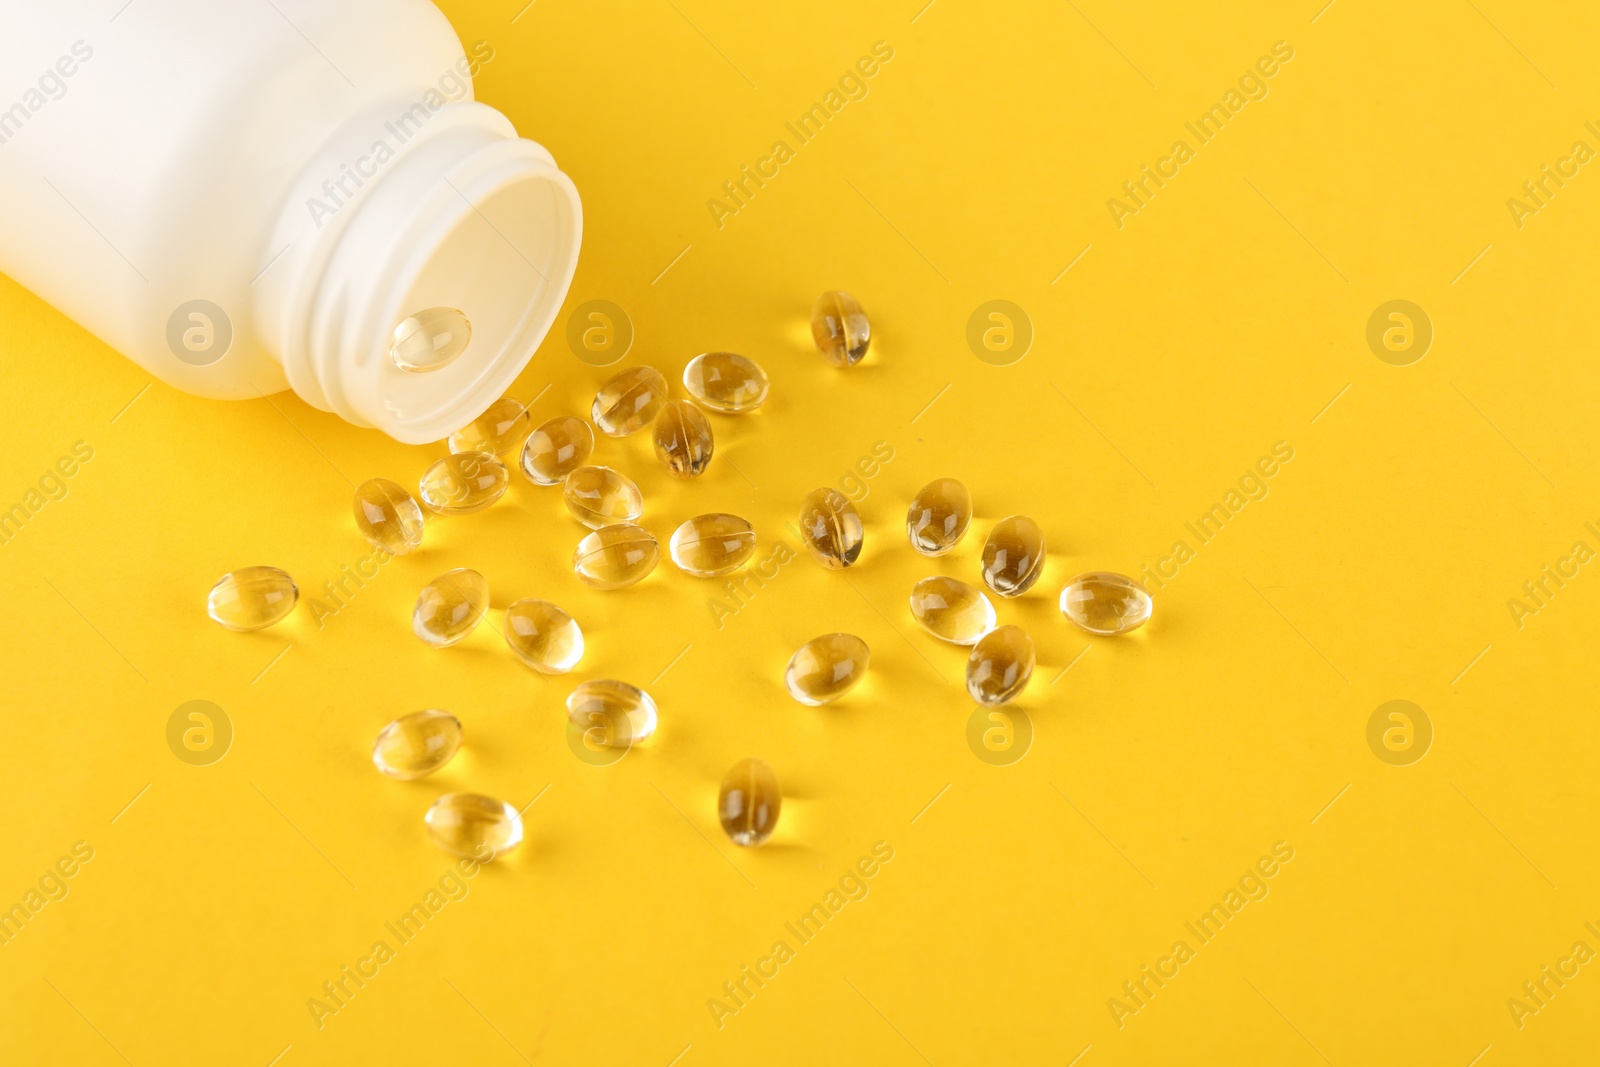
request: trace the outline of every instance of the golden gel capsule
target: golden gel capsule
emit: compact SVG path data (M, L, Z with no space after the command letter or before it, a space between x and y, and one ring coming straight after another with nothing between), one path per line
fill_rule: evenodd
M969 656L966 671L967 690L974 700L986 706L997 706L1007 703L1021 693L1031 676L1035 663L1034 641L1019 626L1007 625L990 631L975 644Z
M776 828L781 808L781 790L776 776L771 767L760 759L748 758L733 765L721 784L718 801L719 820L724 831L735 844L746 847L759 846L767 840Z
M440 648L452 645L467 637L481 620L489 607L489 592L487 580L475 570L462 568L449 571L430 582L419 594L413 613L413 630L419 638L430 645Z
M971 495L962 483L952 478L941 478L927 484L914 497L907 514L907 531L912 548L926 556L935 557L949 552L964 536L972 516Z
M736 571L753 555L756 544L756 535L750 523L741 517L729 514L712 513L698 516L682 523L674 532L668 545L672 560L683 571L697 577L717 577Z
M421 373L441 369L457 359L465 349L471 337L471 324L460 310L447 307L435 307L417 313L403 320L393 331L389 354L394 363L405 372Z
M1046 547L1043 531L1032 519L1020 515L1006 518L997 523L984 544L982 556L982 572L984 580L991 590L1004 597L1016 597L1027 591L1038 579L1043 569Z
M726 352L709 352L694 357L685 368L682 381L687 391L712 411L727 414L740 414L754 411L764 403L769 391L768 377L758 363L744 356Z
M815 706L829 702L843 695L864 678L870 659L870 652L866 643L854 635L843 633L833 633L816 638L804 645L791 657L785 672L785 686L792 697L800 703Z
M1153 607L1152 596L1141 584L1129 577L1113 572L1091 572L1077 575L1066 584L1060 597L1060 608L1064 616L1084 630L1101 635L1114 635L1129 632L1143 625L1151 616Z
M430 465L420 480L420 496L423 504L437 513L449 515L464 515L487 509L504 495L509 485L509 474L505 467L495 456L478 452L465 452L447 456Z
M497 400L481 415L466 426L450 435L447 446L452 453L479 452L494 455L506 453L516 447L527 433L531 420L531 413L518 399L507 396Z
M521 454L521 468L526 477L535 484L547 486L559 484L573 471L584 465L593 451L595 437L586 420L572 417L558 417L541 424L528 438Z
M424 518L422 510L416 500L405 488L388 479L374 478L362 483L355 492L353 510L358 529L371 544L393 555L407 554L421 545L424 532Z
M572 471L564 481L563 498L569 512L584 525L594 530L614 523L631 523L643 514L643 495L633 481L608 467L598 466L585 466Z
M654 535L641 527L628 523L617 523L599 529L583 538L574 553L573 568L580 579L590 586L604 590L614 590L635 584L652 572L659 561L659 545Z
M910 610L917 622L929 633L936 637L959 645L970 646L995 627L997 619L994 607L982 590L953 578L936 576L922 579L914 586L910 595Z
M252 566L227 573L214 584L207 597L207 613L211 619L229 630L244 632L259 630L277 623L290 613L298 599L298 589L290 575L281 569L269 566Z
M451 793L440 797L425 814L425 824L435 843L447 852L485 862L516 847L523 840L523 823L520 815L509 803L487 796L468 793Z
M871 335L869 322L859 303L850 294L840 291L828 291L819 297L813 309L811 325L814 340L823 357L837 367L852 367L864 357L869 347Z
M818 489L807 495L802 502L799 519L801 538L820 563L831 569L842 569L856 562L862 549L864 530L859 514L853 504L839 491L832 489Z
M595 426L609 436L622 437L642 430L652 422L668 396L668 383L660 372L649 366L638 366L621 371L603 385L594 399L591 414Z
M714 442L711 426L705 414L691 402L679 400L666 403L656 417L653 434L655 452L662 465L676 478L695 478L706 470L712 458Z
M514 602L506 609L501 630L508 645L525 664L545 674L559 674L568 672L578 663L584 652L584 637L576 621L559 606L540 599L525 599Z
M585 732L585 740L598 746L621 747L625 748L649 738L655 731L657 724L657 706L649 694L629 684L613 680L591 680L578 685L567 699L566 704L569 720Z
M373 748L372 760L379 771L388 776L404 780L418 779L439 770L453 758L463 741L464 732L461 722L449 712L431 709L408 714L391 722L380 731Z

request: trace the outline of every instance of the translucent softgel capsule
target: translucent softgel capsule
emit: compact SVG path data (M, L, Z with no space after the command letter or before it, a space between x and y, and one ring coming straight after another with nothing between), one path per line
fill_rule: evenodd
M422 510L416 500L405 488L388 479L375 478L362 483L355 492L353 510L358 529L371 544L393 555L407 554L421 545L424 532L424 518Z
M377 769L385 775L402 780L419 779L444 767L458 751L464 736L462 724L454 715L444 711L430 709L409 714L392 721L381 730L373 747L372 758Z
M393 332L390 350L391 360L403 370L418 373L441 369L457 359L465 349L471 337L471 324L460 310L447 307L435 307L418 312L399 323Z
M531 413L519 400L511 397L502 397L494 402L482 415L449 437L448 446L451 453L478 452L496 455L505 453L516 447L527 433L531 420Z
M769 383L766 373L755 361L743 356L726 352L712 352L698 355L684 369L683 383L688 392L711 410L726 414L739 414L754 411L764 403L769 391Z
M710 463L714 448L713 433L707 416L691 402L679 400L666 403L656 417L653 434L655 452L662 465L675 477L684 478L696 477L705 471Z
M612 747L627 747L651 737L657 727L657 707L650 695L634 686L615 680L595 680L582 683L567 698L566 705L570 722L585 731L588 739Z
M758 846L765 842L776 828L781 808L781 792L778 780L771 767L760 759L747 758L734 765L723 779L718 800L718 815L723 830L734 843L746 847Z
M619 437L638 432L650 424L668 397L668 384L664 376L652 367L640 366L621 371L606 382L596 395L591 412L594 425L609 436Z
M854 635L843 633L834 633L815 638L800 648L791 658L785 672L785 685L791 696L801 703L813 706L820 705L838 698L862 680L869 664L870 652L866 643Z
M440 514L455 515L470 514L487 508L504 496L509 484L509 474L505 466L493 455L479 452L465 452L447 456L430 465L420 480L420 498L428 508Z
M434 579L419 594L413 613L413 630L420 639L435 647L446 647L461 641L478 625L489 607L489 590L487 580L477 571L463 568L450 571Z
M962 482L949 478L940 478L923 487L913 499L907 514L907 529L911 547L925 556L940 556L954 548L964 535L972 518L972 503L970 494Z
M425 814L425 824L435 843L447 852L487 862L520 844L523 838L523 822L516 809L506 802L480 794L452 793L440 797Z
M583 538L574 553L573 566L578 577L588 585L604 590L614 590L635 584L652 572L659 561L659 544L653 534L641 527L628 523L618 523L600 528Z
M1015 698L1027 684L1036 662L1033 641L1021 627L1007 625L990 631L975 644L969 656L966 672L966 682L969 694L979 703L988 706L998 706Z
M838 367L847 367L858 363L867 352L871 337L870 324L860 305L852 295L841 291L828 291L819 296L813 310L811 324L813 337L820 352L829 362Z
M1016 597L1027 591L1038 579L1043 569L1046 547L1043 531L1036 522L1025 516L1012 516L1000 521L991 532L983 547L982 572L984 580L991 590L1004 597Z
M208 592L207 611L210 618L227 629L242 632L258 630L270 626L286 617L294 607L298 597L298 589L290 574L278 568L269 566L252 566L229 572L220 578Z
M573 471L584 465L593 451L594 437L589 425L585 420L573 417L558 417L541 424L527 439L521 455L521 469L528 479L538 485L559 485Z
M970 646L996 626L996 612L988 597L980 589L952 578L937 576L923 579L914 586L910 595L910 610L917 622L929 633L936 637L956 644Z
M1063 589L1060 599L1061 612L1072 622L1091 633L1106 635L1126 633L1143 625L1151 617L1153 605L1150 593L1134 579L1114 572L1088 572L1071 579Z
M841 569L852 565L860 555L864 534L862 522L854 505L839 491L832 489L819 489L808 494L802 502L799 519L802 540L820 562L829 569Z
M525 664L545 674L559 674L568 672L578 663L584 653L584 637L576 621L565 611L555 604L539 599L524 599L509 605L504 615L502 630L507 644Z
M643 496L632 480L606 466L584 466L571 472L564 481L563 498L570 513L584 525L594 530L615 523L631 523L643 514Z
M698 516L682 523L674 532L668 545L673 562L682 570L697 577L717 577L733 572L743 565L755 551L756 535L750 523L741 517L729 514L713 513Z

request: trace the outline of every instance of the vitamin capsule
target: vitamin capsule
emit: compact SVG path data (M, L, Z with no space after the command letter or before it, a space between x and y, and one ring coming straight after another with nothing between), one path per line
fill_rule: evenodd
M563 496L568 511L584 525L594 530L615 523L631 523L643 514L643 495L633 481L608 467L598 466L584 466L573 471L565 478Z
M764 403L769 391L769 383L766 373L755 361L743 356L726 352L709 352L694 357L684 369L683 384L689 393L713 411L726 414L740 414L754 411Z
M419 638L430 645L440 648L450 646L464 639L479 623L489 607L489 591L486 579L475 570L462 568L449 571L436 578L423 588L416 602L413 615L413 630Z
M502 629L506 642L523 662L544 674L559 674L569 672L582 657L585 647L583 634L575 620L559 606L540 599L523 599L513 603L505 611Z
M420 496L423 504L439 514L462 515L480 511L492 505L503 496L509 486L509 474L505 467L495 456L478 452L465 452L447 456L430 465L420 480Z
M478 794L452 793L440 797L425 814L425 824L435 843L449 853L486 862L516 847L523 840L523 822L517 810L504 801Z
M464 732L461 722L449 712L430 709L409 714L392 721L381 730L373 747L372 760L379 771L388 776L404 780L418 779L439 770L453 758L462 743Z
M683 571L697 577L718 577L735 571L749 559L755 550L756 536L751 523L736 515L712 513L698 516L686 521L677 528L670 539L669 548L672 560Z
M424 519L422 510L416 500L405 488L388 479L374 478L362 483L355 492L353 510L358 530L370 543L392 555L403 555L419 547L423 539Z
M649 738L657 727L657 706L646 692L626 683L613 680L591 680L578 685L567 698L566 705L570 721L586 732L586 739L601 745L625 748Z
M711 426L705 414L690 401L667 401L656 418L653 431L655 452L662 465L676 478L695 478L706 470L712 458L714 444Z
M638 366L621 371L606 382L598 392L593 402L591 414L594 425L609 436L622 437L642 430L652 422L668 396L668 383L660 372L649 366Z
M1084 630L1101 635L1122 634L1138 628L1150 618L1153 607L1152 596L1140 583L1126 576L1112 572L1088 572L1071 579L1063 589L1059 603L1063 615Z
M398 324L393 332L389 354L394 363L402 370L414 373L422 373L443 368L460 356L467 346L472 332L470 322L460 310L447 307L435 307L415 313Z
M823 357L837 367L853 366L863 358L869 347L871 335L869 322L860 305L852 295L841 291L828 291L819 297L813 309L811 325L814 340Z
M1043 531L1032 519L1021 515L1004 518L994 527L984 545L982 556L982 572L984 580L991 590L1004 597L1016 597L1027 591L1037 580L1043 569L1046 547Z
M207 613L212 620L227 629L239 632L255 631L273 625L288 615L297 602L298 589L290 574L278 568L269 566L252 566L229 572L220 578L209 591L207 599Z
M496 400L482 415L449 437L448 446L451 453L480 452L493 455L503 454L516 447L527 433L531 420L531 412L518 400L508 396Z
M587 585L604 590L614 590L635 584L652 572L659 561L659 544L653 534L639 526L628 523L617 523L599 529L583 538L576 549L573 560L574 571Z
M910 610L917 622L929 633L938 638L960 645L971 646L996 626L996 612L988 597L978 588L952 578L937 576L923 579L914 586L910 595Z
M975 644L969 656L966 671L966 681L969 694L980 704L994 706L1005 704L1020 694L1031 676L1035 663L1033 640L1019 626L1007 625L990 631Z
M535 484L547 486L559 484L574 470L582 466L588 459L594 448L594 435L587 421L572 417L558 417L545 422L528 437L521 454L521 468L526 477Z
M777 778L771 767L760 759L748 758L737 763L729 771L722 782L718 800L718 815L723 830L735 844L745 847L759 846L767 840L776 828L781 808L781 792Z
M865 675L870 659L870 652L866 643L854 635L843 633L833 633L816 638L804 645L791 657L785 672L785 685L790 695L800 703L815 706L835 700L859 683Z
M801 539L823 565L831 569L843 569L855 563L861 552L864 534L862 522L854 505L839 491L825 488L812 491L802 502L799 519Z
M949 552L964 536L972 516L971 495L961 482L950 478L941 478L927 484L914 497L907 514L907 531L912 548L925 556L936 557Z

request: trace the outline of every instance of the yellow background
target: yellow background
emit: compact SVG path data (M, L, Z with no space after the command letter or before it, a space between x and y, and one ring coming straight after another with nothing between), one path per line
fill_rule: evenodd
M879 440L894 449L859 504L869 531L861 564L841 576L798 558L719 630L706 604L717 588L663 565L643 586L604 595L579 586L568 565L579 531L552 491L522 481L489 513L431 524L425 550L395 561L319 630L303 603L290 623L251 636L226 633L204 619L205 590L228 568L270 562L296 574L307 597L367 552L349 516L351 484L379 474L412 484L441 447L406 448L284 396L231 405L179 396L9 281L0 283L0 504L10 507L80 439L95 456L0 552L6 693L0 903L16 901L78 840L95 856L0 954L0 1058L9 1063L716 1063L995 1063L1552 1064L1585 1062L1600 1019L1600 964L1590 963L1519 1029L1505 1003L1600 921L1594 712L1600 574L1591 562L1519 629L1506 602L1600 525L1593 301L1600 179L1589 165L1519 230L1505 204L1600 119L1593 55L1600 17L1576 3L1279 4L883 3L581 2L445 3L462 38L495 46L478 92L556 154L586 202L585 249L568 305L607 298L627 309L638 335L629 358L676 376L695 352L731 348L765 364L773 397L754 418L715 418L719 458L697 483L670 483L642 437L602 443L597 456L640 480L656 535L705 510L744 513L771 547L808 489L841 482ZM975 580L981 538L1000 516L1033 514L1051 539L1044 580L999 614L1034 634L1041 663L1023 700L1036 736L1021 762L995 768L968 750L962 653L917 631L905 595L928 572ZM446 789L476 789L528 805L526 845L486 871L319 1031L305 1003L446 872L420 816ZM1091 639L1062 620L1054 598L1074 572L1154 563L1279 440L1295 457L1158 595L1154 622L1128 640ZM658 737L612 767L587 766L566 747L561 702L573 681L600 676L646 685L662 708ZM1270 86L1120 231L1105 204L1280 39L1295 49ZM720 231L705 204L882 39L895 58ZM1107 1005L1279 840L1295 850L1269 887L1119 1030ZM706 1006L879 840L895 858L721 1030ZM542 682L503 648L498 609L524 595L553 598L579 617L590 651L571 678ZM406 785L375 774L367 750L383 722L428 705L462 717L469 748L441 775ZM746 754L771 761L788 790L778 838L755 852L728 844L713 813L721 773ZM802 708L780 686L785 660L805 639L840 629L873 646L870 681L835 706ZM486 573L497 610L463 646L433 653L408 632L420 584L457 565ZM902 515L919 485L947 474L971 486L979 518L956 554L928 562L906 548ZM516 385L539 419L583 411L606 372L574 359L558 326ZM868 362L841 373L812 352L804 323L816 293L835 286L860 297L876 330ZM1397 297L1423 306L1437 331L1431 352L1407 368L1380 363L1364 341L1372 309ZM964 341L970 312L990 298L1019 303L1037 330L1032 350L1011 367L980 363ZM166 747L167 717L192 698L224 707L237 733L223 761L188 767ZM1424 708L1436 736L1420 763L1387 766L1365 740L1373 709L1400 698Z

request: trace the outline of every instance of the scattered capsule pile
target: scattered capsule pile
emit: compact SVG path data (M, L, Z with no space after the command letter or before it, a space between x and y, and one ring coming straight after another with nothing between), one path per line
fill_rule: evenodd
M588 420L562 415L533 428L527 407L504 397L448 439L449 453L424 471L415 496L394 481L375 477L356 488L353 507L357 528L372 545L393 556L412 552L422 544L427 515L466 515L489 508L507 492L511 477L504 458L520 448L519 468L531 484L560 487L565 508L588 530L572 556L577 578L595 589L616 590L635 584L655 570L662 554L656 537L638 524L645 498L633 480L611 468L589 464L597 430L614 438L651 430L656 457L672 476L689 480L706 472L715 452L713 426L702 409L735 416L756 410L768 398L769 379L757 362L733 353L709 352L690 360L681 379L692 400L671 400L666 378L652 366L628 367L605 382L595 396ZM970 649L966 669L967 693L982 706L1004 706L1025 691L1036 662L1033 640L1022 627L1002 624L985 590L954 578L930 575L912 586L909 602L911 617L933 637ZM587 745L627 748L654 735L659 711L650 694L621 680L590 680L575 686L566 701L568 717ZM521 842L524 827L516 808L498 799L469 792L440 796L423 819L438 846L463 857L505 852ZM453 714L432 708L403 716L382 728L372 750L372 762L383 775L404 780L420 779L444 767L462 746L465 729ZM530 597L508 605L502 619L503 640L522 663L548 676L570 672L584 656L585 638L577 620L555 603ZM839 698L860 682L869 668L870 648L856 635L830 632L805 643L788 661L783 685L796 702L815 707ZM458 568L437 576L420 591L411 617L414 634L434 649L457 644L475 630L491 606L488 581L474 569ZM295 580L280 568L253 565L224 575L209 592L208 615L226 629L253 632L285 619L299 598ZM1151 596L1136 580L1114 572L1089 572L1070 579L1059 596L1063 616L1093 635L1118 635L1142 626L1152 614ZM756 531L741 516L711 512L688 519L674 530L667 549L675 567L694 577L718 577L738 571L756 552ZM727 836L740 846L760 846L776 829L782 798L776 773L760 759L744 759L728 771L718 795L718 818ZM1046 555L1045 533L1032 518L1015 514L996 523L981 548L981 580L990 592L1006 600L1024 594L1040 579ZM817 489L800 501L799 536L818 564L841 571L859 561L865 528L854 504L836 489ZM938 478L922 488L910 503L905 524L910 547L927 558L943 556L963 541L974 515L971 493L955 478ZM410 316L396 328L390 356L400 368L418 374L438 369L462 354L472 329L460 311L435 307ZM823 357L838 368L857 365L869 349L872 329L857 300L836 290L819 297L812 316L812 335Z

